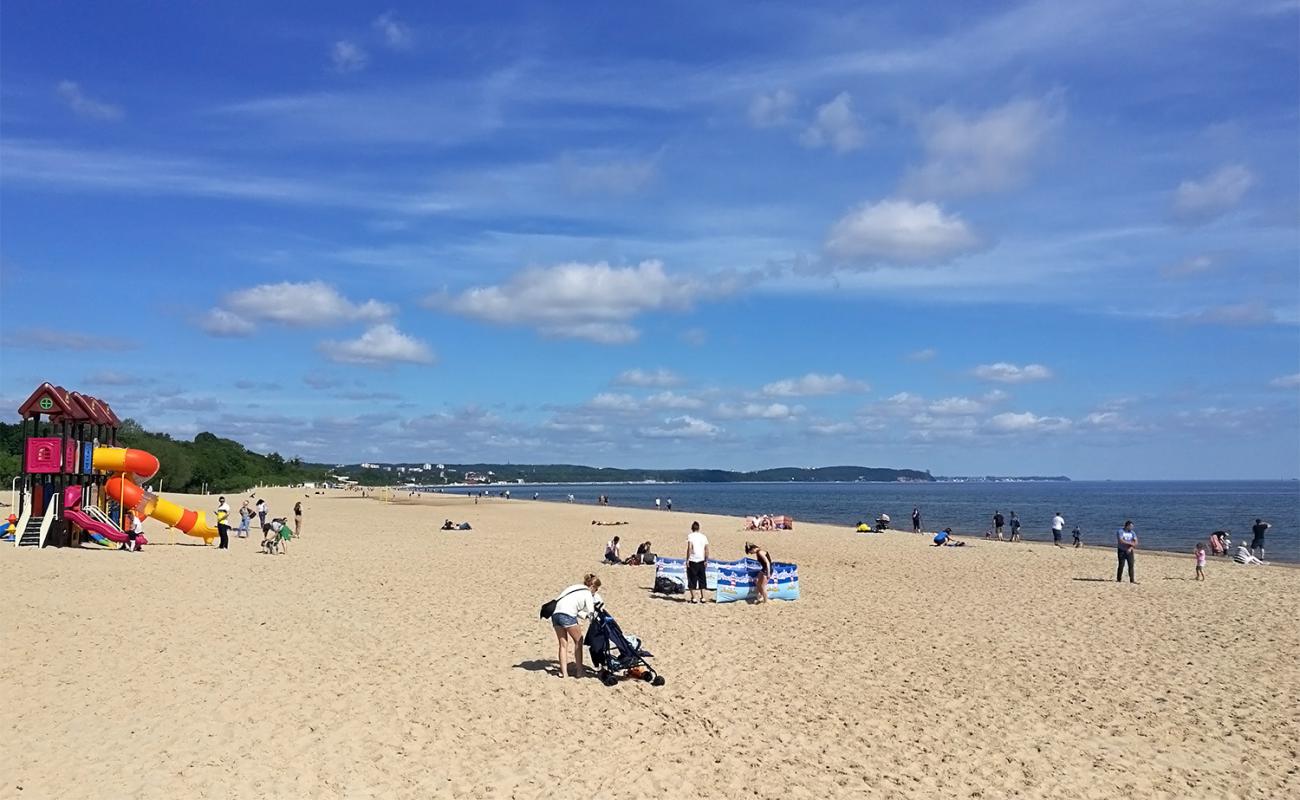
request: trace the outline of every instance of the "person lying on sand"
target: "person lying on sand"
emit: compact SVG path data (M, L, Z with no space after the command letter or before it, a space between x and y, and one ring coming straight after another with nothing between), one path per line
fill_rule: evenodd
M599 521L593 520L591 524L599 526L611 526L626 525L630 523L623 521L615 521L611 522L605 521Z

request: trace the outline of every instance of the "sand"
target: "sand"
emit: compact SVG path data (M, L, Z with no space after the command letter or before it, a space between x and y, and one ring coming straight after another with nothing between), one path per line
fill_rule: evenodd
M0 654L0 730L5 738L0 797L44 798L467 797L831 797L1272 798L1300 796L1299 570L1211 562L1206 583L1192 582L1192 558L1139 553L1136 586L1114 584L1114 551L987 543L941 550L910 534L862 535L827 526L800 525L797 531L745 534L736 518L498 499L475 505L464 496L391 504L333 492L306 497L306 532L286 556L259 556L255 540L236 540L225 554L148 525L152 545L139 555L83 549L0 549L0 583L5 597ZM804 598L796 603L695 605L650 596L654 568L600 567L603 543L614 533L676 556L691 519L700 520L719 558L739 558L746 537L769 546L775 558L799 563ZM557 678L554 635L536 611L543 601L590 570L602 575L608 608L653 651L666 686ZM285 513L303 490L265 490L275 513ZM473 522L473 533L438 532L443 517ZM630 521L619 528L592 527L591 519Z

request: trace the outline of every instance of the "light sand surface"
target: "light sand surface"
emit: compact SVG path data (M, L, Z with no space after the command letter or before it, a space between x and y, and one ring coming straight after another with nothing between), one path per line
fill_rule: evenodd
M3 646L0 650L0 797L45 798L691 797L1276 798L1300 796L1300 675L1299 570L1210 563L1207 583L1192 582L1193 558L1138 554L1138 585L1114 584L1114 551L987 543L941 550L910 534L863 536L827 526L799 525L796 531L745 534L736 518L500 499L480 503L449 496L409 504L267 489L275 516L305 499L305 534L285 556L259 556L255 540L236 540L226 554L147 525L152 544L140 553L0 547ZM630 547L648 538L657 552L678 557L692 519L700 519L717 558L737 558L747 537L799 566L804 598L794 603L695 605L650 596L653 567L601 567L602 544L617 532ZM642 637L667 685L558 678L554 634L536 614L540 603L593 570L604 579L603 597L624 628ZM443 517L472 522L473 533L438 532ZM630 521L619 528L592 527L591 519ZM188 498L195 507L210 508L214 498Z

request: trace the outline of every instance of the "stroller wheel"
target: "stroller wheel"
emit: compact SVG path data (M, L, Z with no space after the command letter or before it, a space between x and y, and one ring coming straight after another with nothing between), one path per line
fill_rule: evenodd
M652 668L644 672L640 677L645 681L649 683L653 683L657 675Z
M611 673L607 672L603 672L600 677L603 684L608 687L612 687L617 685L618 681L617 677Z
M660 687L665 685L666 681L663 677L656 674L651 682L652 686Z

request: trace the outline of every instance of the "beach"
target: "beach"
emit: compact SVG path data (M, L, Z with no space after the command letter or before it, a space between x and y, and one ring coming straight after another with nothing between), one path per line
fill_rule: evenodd
M383 501L337 490L267 489L273 517L305 503L304 535L282 556L259 555L257 535L222 552L148 522L144 553L0 547L0 584L5 588L0 725L7 738L2 796L30 798L464 797L820 797L1271 798L1300 795L1299 570L1285 566L1251 568L1211 559L1205 583L1194 583L1192 555L1137 554L1137 585L1116 584L1114 549L998 544L971 537L966 548L931 548L929 535L857 535L847 528L800 524L792 531L745 532L738 517L491 498L478 502L454 493ZM619 534L625 555L646 539L660 555L681 557L691 520L699 520L717 559L737 559L749 539L799 567L802 598L795 602L695 606L650 594L654 568L601 565L604 543ZM651 650L666 686L556 677L556 639L537 607L589 571L601 576L606 607ZM438 531L445 518L472 523L473 531ZM168 497L207 510L215 497Z

